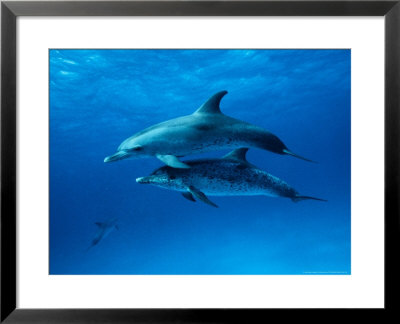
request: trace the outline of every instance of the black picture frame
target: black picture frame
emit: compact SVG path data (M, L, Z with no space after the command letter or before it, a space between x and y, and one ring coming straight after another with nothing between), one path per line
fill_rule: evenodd
M16 20L18 16L384 16L385 22L385 263L385 309L347 310L347 312L361 312L370 318L376 315L378 319L398 311L399 271L398 259L400 250L399 183L400 178L399 169L400 148L399 144L400 108L400 0L388 1L326 1L322 0L306 1L293 1L262 0L259 1L90 1L1 1L1 8L1 251L1 322L10 323L147 323L252 322L259 318L266 321L273 314L284 311L291 311L305 317L333 314L338 310L260 309L20 309L16 308L16 164L16 43L17 39Z

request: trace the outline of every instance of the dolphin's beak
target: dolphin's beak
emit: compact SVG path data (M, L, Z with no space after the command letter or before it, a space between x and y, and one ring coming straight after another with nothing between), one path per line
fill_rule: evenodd
M119 151L112 155L105 158L104 161L106 163L117 161L123 159L124 159L130 156L131 155L127 152L122 150L123 151Z
M146 176L148 177L140 177L136 179L136 182L142 184L147 184L151 183L151 181L152 177L150 176Z

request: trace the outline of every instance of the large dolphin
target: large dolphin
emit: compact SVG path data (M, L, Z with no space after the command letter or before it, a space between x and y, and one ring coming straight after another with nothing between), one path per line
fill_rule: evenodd
M92 241L90 246L88 247L86 251L87 251L96 245L103 239L110 234L111 231L115 229L119 230L117 223L117 218L112 218L103 222L94 222L97 227L97 231Z
M262 128L227 116L222 113L219 106L222 98L228 91L222 91L213 95L199 108L193 114L166 121L147 128L124 140L120 145L116 153L105 158L104 162L110 162L130 158L135 158L147 156L155 156L168 165L175 168L188 168L187 164L180 161L178 157L209 151L242 147L254 147L270 151L278 154L289 155L305 160L310 161L291 152L278 137Z
M295 202L308 199L327 201L325 200L313 197L300 195L297 191L285 182L278 178L264 171L249 163L246 159L247 148L241 148L233 151L220 159L206 159L189 161L185 161L190 167L190 169L181 169L165 166L156 170L149 176L135 179L137 182L143 184L150 184L164 188L182 192L184 197L192 201L196 198L212 206L217 207L207 196L247 196L260 195L289 198Z

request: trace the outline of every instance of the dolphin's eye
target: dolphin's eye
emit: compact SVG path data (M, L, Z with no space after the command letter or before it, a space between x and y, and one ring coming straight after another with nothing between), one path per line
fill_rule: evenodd
M130 150L133 151L138 151L142 150L142 146L139 145L134 147Z

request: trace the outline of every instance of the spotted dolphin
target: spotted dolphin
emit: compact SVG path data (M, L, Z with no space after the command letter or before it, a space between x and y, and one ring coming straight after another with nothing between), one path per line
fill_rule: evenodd
M108 220L103 222L94 222L97 227L97 231L92 241L90 246L87 249L87 251L96 245L107 236L109 235L112 230L116 229L118 230L119 228L117 224L117 220L116 218L112 218Z
M164 166L156 170L149 176L137 178L136 181L141 184L150 184L164 188L182 192L183 196L192 201L199 200L212 206L217 207L207 196L251 196L260 195L289 198L295 202L308 199L326 201L323 199L307 196L300 195L296 190L284 181L268 173L249 163L246 159L246 155L248 148L239 148L219 159L203 159L199 160L185 161L191 168L187 169L172 168L168 166Z
M189 168L188 164L180 161L178 157L210 151L243 147L254 147L270 151L278 154L289 155L311 162L313 162L290 151L282 141L275 135L262 128L228 116L222 113L220 109L220 101L226 95L228 91L221 91L212 96L199 108L193 114L166 121L147 128L124 140L120 145L116 153L105 158L103 162L111 162L129 158L134 158L154 156L169 166L176 168Z

